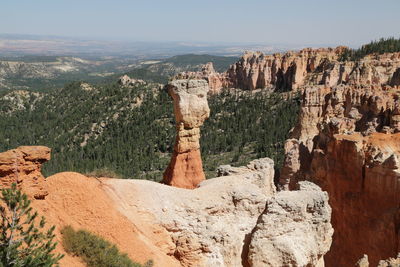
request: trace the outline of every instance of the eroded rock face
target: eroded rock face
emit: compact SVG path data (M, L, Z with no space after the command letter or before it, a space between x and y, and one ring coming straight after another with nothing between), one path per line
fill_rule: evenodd
M15 183L29 196L36 199L44 199L48 193L46 184L45 183L45 179L41 173L41 165L50 159L50 149L43 146L22 146L15 149L0 153L0 187L10 187L12 183Z
M211 61L210 63L205 64L200 71L196 72L189 71L180 73L173 78L177 80L186 79L202 79L207 81L209 85L210 91L209 89L209 94L216 94L221 92L222 88L225 88L230 86L229 82L228 81L226 73L220 73L216 72Z
M141 213L150 212L154 217L150 222L160 224L169 234L174 247L167 253L178 259L182 266L230 266L323 266L323 256L331 245L332 228L330 222L330 211L327 194L323 192L315 185L308 182L301 182L297 191L285 192L277 192L273 183L274 173L273 160L266 158L252 161L245 167L223 166L224 176L204 181L194 190L172 187L141 180L123 180L117 181L105 180L106 188L112 192L116 203L124 203L123 207L138 207ZM121 212L129 214L131 209L121 208ZM127 202L126 197L129 191L132 196ZM125 198L124 202L119 198ZM134 216L133 221L137 220Z
M312 183L303 181L299 183L299 191L284 191L280 192L267 201L266 208L253 231L249 249L248 260L250 266L324 266L324 262L323 257L329 249L332 241L331 237L333 233L333 229L330 223L330 219L331 209L328 204L328 194Z
M398 80L396 72L400 66L400 53L391 53L375 56L368 56L356 61L340 61L339 57L343 51L344 47L338 47L334 49L329 48L325 49L304 49L298 52L290 52L283 54L265 55L259 52L255 53L251 52L244 54L242 58L227 71L228 83L233 87L249 90L260 88L274 88L278 90L297 90L302 88L316 85L335 86L340 84L363 85L381 85L391 83L396 86Z
M278 91L300 91L308 87L323 85L328 88L343 84L355 86L369 86L373 85L377 86L386 85L396 86L400 85L400 53L388 53L380 55L368 55L361 59L354 61L341 61L340 57L346 47L339 46L335 48L326 48L314 49L308 48L295 52L291 51L283 54L279 53L271 55L266 55L260 52L247 52L241 57L239 61L231 65L227 71L222 73L216 73L211 63L206 64L200 72L185 72L177 75L174 79L206 79L209 83L210 89L210 93L217 93L221 92L222 88L238 88L246 90L262 89L266 88Z
M200 127L203 123L205 119L209 118L210 111L207 100L207 94L209 90L207 81L203 80L175 80L169 83L167 87L169 93L173 99L177 131L176 140L171 161L163 176L163 183L174 186L191 189L197 187L198 184L205 179L200 152Z
M350 135L335 135L327 144L326 149L314 149L310 175L310 178L330 194L330 203L333 209L332 222L335 229L334 240L331 251L326 255L326 260L331 266L353 262L364 253L368 253L371 264L376 265L378 260L396 255L399 250L400 237L397 229L400 224L400 186L399 182L400 178L400 134L389 134L375 133L365 137L358 133Z
M304 89L303 102L298 123L286 145L286 158L281 172L280 183L282 188L295 188L298 181L306 179L317 183L323 190L328 192L332 209L332 224L335 230L332 247L325 257L326 266L346 266L354 263L365 253L374 267L380 259L396 256L399 250L400 238L397 228L400 224L400 208L399 159L400 154L399 113L399 89L395 87L375 85L369 86L355 86L348 85L335 87L317 86Z

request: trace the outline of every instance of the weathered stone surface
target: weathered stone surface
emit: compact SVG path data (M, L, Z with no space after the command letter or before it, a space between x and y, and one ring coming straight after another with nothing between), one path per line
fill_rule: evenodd
M287 142L285 159L280 178L281 188L295 188L297 181L306 179L317 183L323 190L328 192L332 209L332 224L335 230L332 247L325 257L326 266L344 266L356 262L364 253L368 254L370 263L375 266L379 259L392 257L398 253L400 238L397 228L400 224L399 215L400 197L399 174L400 140L399 129L399 89L395 87L376 85L357 86L353 85L343 85L334 87L316 86L304 89L303 101L298 124L292 132L292 136Z
M252 161L245 167L223 167L233 175L206 180L193 190L172 187L141 180L105 180L106 187L111 191L115 202L120 204L122 213L129 215L133 208L127 209L122 207L134 207L139 210L138 214L151 212L154 216L150 222L160 224L170 234L172 242L175 246L168 254L178 259L182 266L284 266L264 258L271 255L258 247L262 244L280 244L279 240L288 240L288 244L280 247L281 251L278 257L282 256L280 263L289 262L294 266L320 266L321 258L329 247L332 233L330 222L330 209L327 202L327 194L310 183L302 183L298 191L286 192L277 192L273 183L274 173L273 160L266 158ZM290 239L297 245L289 246ZM273 225L271 229L266 229L266 225ZM131 216L134 222L138 219ZM269 264L258 264L265 261ZM130 198L124 197L130 194Z
M384 260L380 260L377 266L378 267L399 267L400 265L400 253L399 253L396 258L391 258ZM370 265L369 266L368 256L364 254L364 255L356 264L357 267L369 267Z
M332 240L333 229L330 223L330 219L331 209L328 204L328 196L326 192L322 192L318 186L309 182L300 182L299 187L300 191L281 191L272 198L267 201L266 208L253 231L248 256L249 266L324 266L323 256L326 254L330 247Z
M210 112L207 100L207 94L209 90L207 81L203 80L192 80L175 80L169 83L167 87L169 93L173 99L174 103L174 111L177 127L177 132L175 145L171 161L164 174L163 178L163 182L169 185L185 188L195 188L205 177L202 166L202 162L200 152L200 127L209 116Z
M400 134L386 134L376 133L365 137L357 133L350 135L335 135L327 144L326 149L314 149L310 177L325 190L330 193L330 203L332 207L332 223L335 229L334 240L331 251L326 255L326 260L329 266L354 262L364 253L368 254L371 264L376 265L378 260L396 255L399 249L400 235L396 229L400 223L399 215L400 193L399 181L400 177Z
M362 258L361 259L357 261L356 266L359 267L369 267L369 265L368 256L364 254Z
M28 196L38 199L44 199L47 194L47 187L45 183L45 179L41 173L41 165L50 159L50 149L43 146L22 146L15 149L0 153L0 187L10 187L12 183L16 183Z

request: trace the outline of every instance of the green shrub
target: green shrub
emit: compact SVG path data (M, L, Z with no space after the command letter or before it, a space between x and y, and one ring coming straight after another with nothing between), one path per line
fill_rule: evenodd
M59 254L52 253L56 247L56 242L54 242L54 226L46 230L44 216L37 222L38 213L31 210L30 203L27 196L17 189L16 184L12 184L12 188L1 188L0 205L0 267L43 267L58 266L58 261L64 256Z
M63 238L62 243L67 253L80 257L86 263L88 267L143 267L143 265L136 263L129 259L127 255L120 252L116 246L96 235L84 230L75 231L71 226L66 226L61 231ZM145 266L152 266L152 261L148 261Z

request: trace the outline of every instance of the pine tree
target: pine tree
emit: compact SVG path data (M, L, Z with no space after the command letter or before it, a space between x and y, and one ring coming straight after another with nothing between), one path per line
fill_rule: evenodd
M37 224L38 213L31 210L30 201L27 196L17 189L16 184L12 184L11 188L6 188L1 190L0 203L0 267L43 267L58 266L58 261L64 256L53 252L56 246L56 242L54 242L54 226L46 230L44 217L43 216Z

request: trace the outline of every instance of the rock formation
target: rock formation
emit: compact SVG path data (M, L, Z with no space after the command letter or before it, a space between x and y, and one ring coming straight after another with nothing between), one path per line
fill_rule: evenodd
M224 176L204 181L194 190L172 187L150 181L102 178L89 178L77 173L67 172L56 174L44 180L40 173L40 164L49 159L50 151L45 147L20 147L0 154L1 187L8 186L16 178L24 192L36 195L37 183L32 186L32 181L38 181L49 190L46 199L37 200L33 198L32 205L52 225L57 225L55 232L58 245L55 251L66 254L61 261L61 266L83 266L82 262L65 252L62 246L60 229L66 225L91 231L114 243L135 261L142 262L153 259L156 267L201 266L305 266L323 266L323 255L329 250L333 231L330 221L331 209L328 204L328 195L317 186L309 182L300 182L295 191L276 192L274 182L274 170L273 161L268 158L254 160L244 167L222 166L220 171Z
M318 186L309 182L299 182L299 191L281 191L272 198L268 200L265 209L252 233L248 256L248 260L251 266L324 266L324 262L323 257L329 248L332 241L331 237L333 230L329 222L331 209L327 205L327 194L322 192Z
M209 94L217 94L221 92L222 88L225 88L230 86L226 77L226 73L217 73L214 69L213 64L214 63L210 62L206 64L205 64L200 71L196 72L189 71L180 73L173 78L177 80L182 79L202 79L207 81L209 85L210 91L209 89Z
M368 55L361 59L354 61L341 61L340 57L346 47L328 48L314 49L308 48L295 52L291 51L283 54L278 53L270 55L266 55L260 52L246 52L239 61L234 64L224 73L216 73L212 67L211 63L206 64L200 72L186 72L178 75L176 79L191 78L205 79L210 83L211 93L219 93L222 88L238 88L246 90L250 90L267 88L279 91L291 91L301 90L310 86L323 85L330 87L345 84L358 86L371 85L383 85L388 84L394 86L400 84L400 53L388 53L380 55Z
M399 89L395 87L376 85L362 86L343 85L331 87L319 86L304 89L302 106L299 121L285 147L286 157L281 171L280 182L282 188L295 188L299 180L310 180L320 185L322 189L328 192L332 209L332 224L335 230L332 247L325 259L327 266L345 266L358 260L364 253L368 254L371 264L376 265L380 259L396 256L399 250L400 238L398 227L400 223L400 166Z
M298 52L290 52L283 54L265 55L259 52L255 53L245 53L242 58L227 71L227 77L229 85L233 87L250 90L258 88L272 88L276 90L296 90L315 85L335 86L340 84L363 85L381 85L391 83L396 86L398 74L394 75L400 66L400 53L390 53L376 56L370 55L356 61L340 61L340 56L343 51L344 47L338 47L334 49L304 49Z
M210 112L207 100L207 94L209 90L208 83L204 80L187 79L185 80L174 80L167 85L167 89L174 102L174 111L177 131L173 154L169 165L164 173L163 179L163 183L173 186L192 189L196 187L205 177L202 166L199 141L200 137L200 127L209 116Z
M139 79L135 79L131 78L127 75L123 75L118 79L118 83L122 86L129 87L129 86L133 86L139 84L139 85L144 84L146 84L147 83L143 80Z
M50 159L50 149L42 146L22 146L15 149L0 153L0 187L10 187L12 183L15 183L29 196L36 199L44 199L48 193L47 188L45 183L45 179L41 173L41 165Z
M121 206L120 211L134 222L138 217L129 215L131 211L122 207L137 207L142 212L149 212L153 215L152 222L160 224L169 234L174 245L168 254L174 256L184 266L323 266L323 255L329 250L333 230L330 223L331 210L328 204L328 195L310 182L301 182L296 191L276 192L273 180L274 174L273 161L267 158L252 161L245 167L236 167L224 166L220 174L229 175L206 180L193 190L176 188L141 180L104 180L106 186L115 202ZM130 193L132 198L126 198Z

